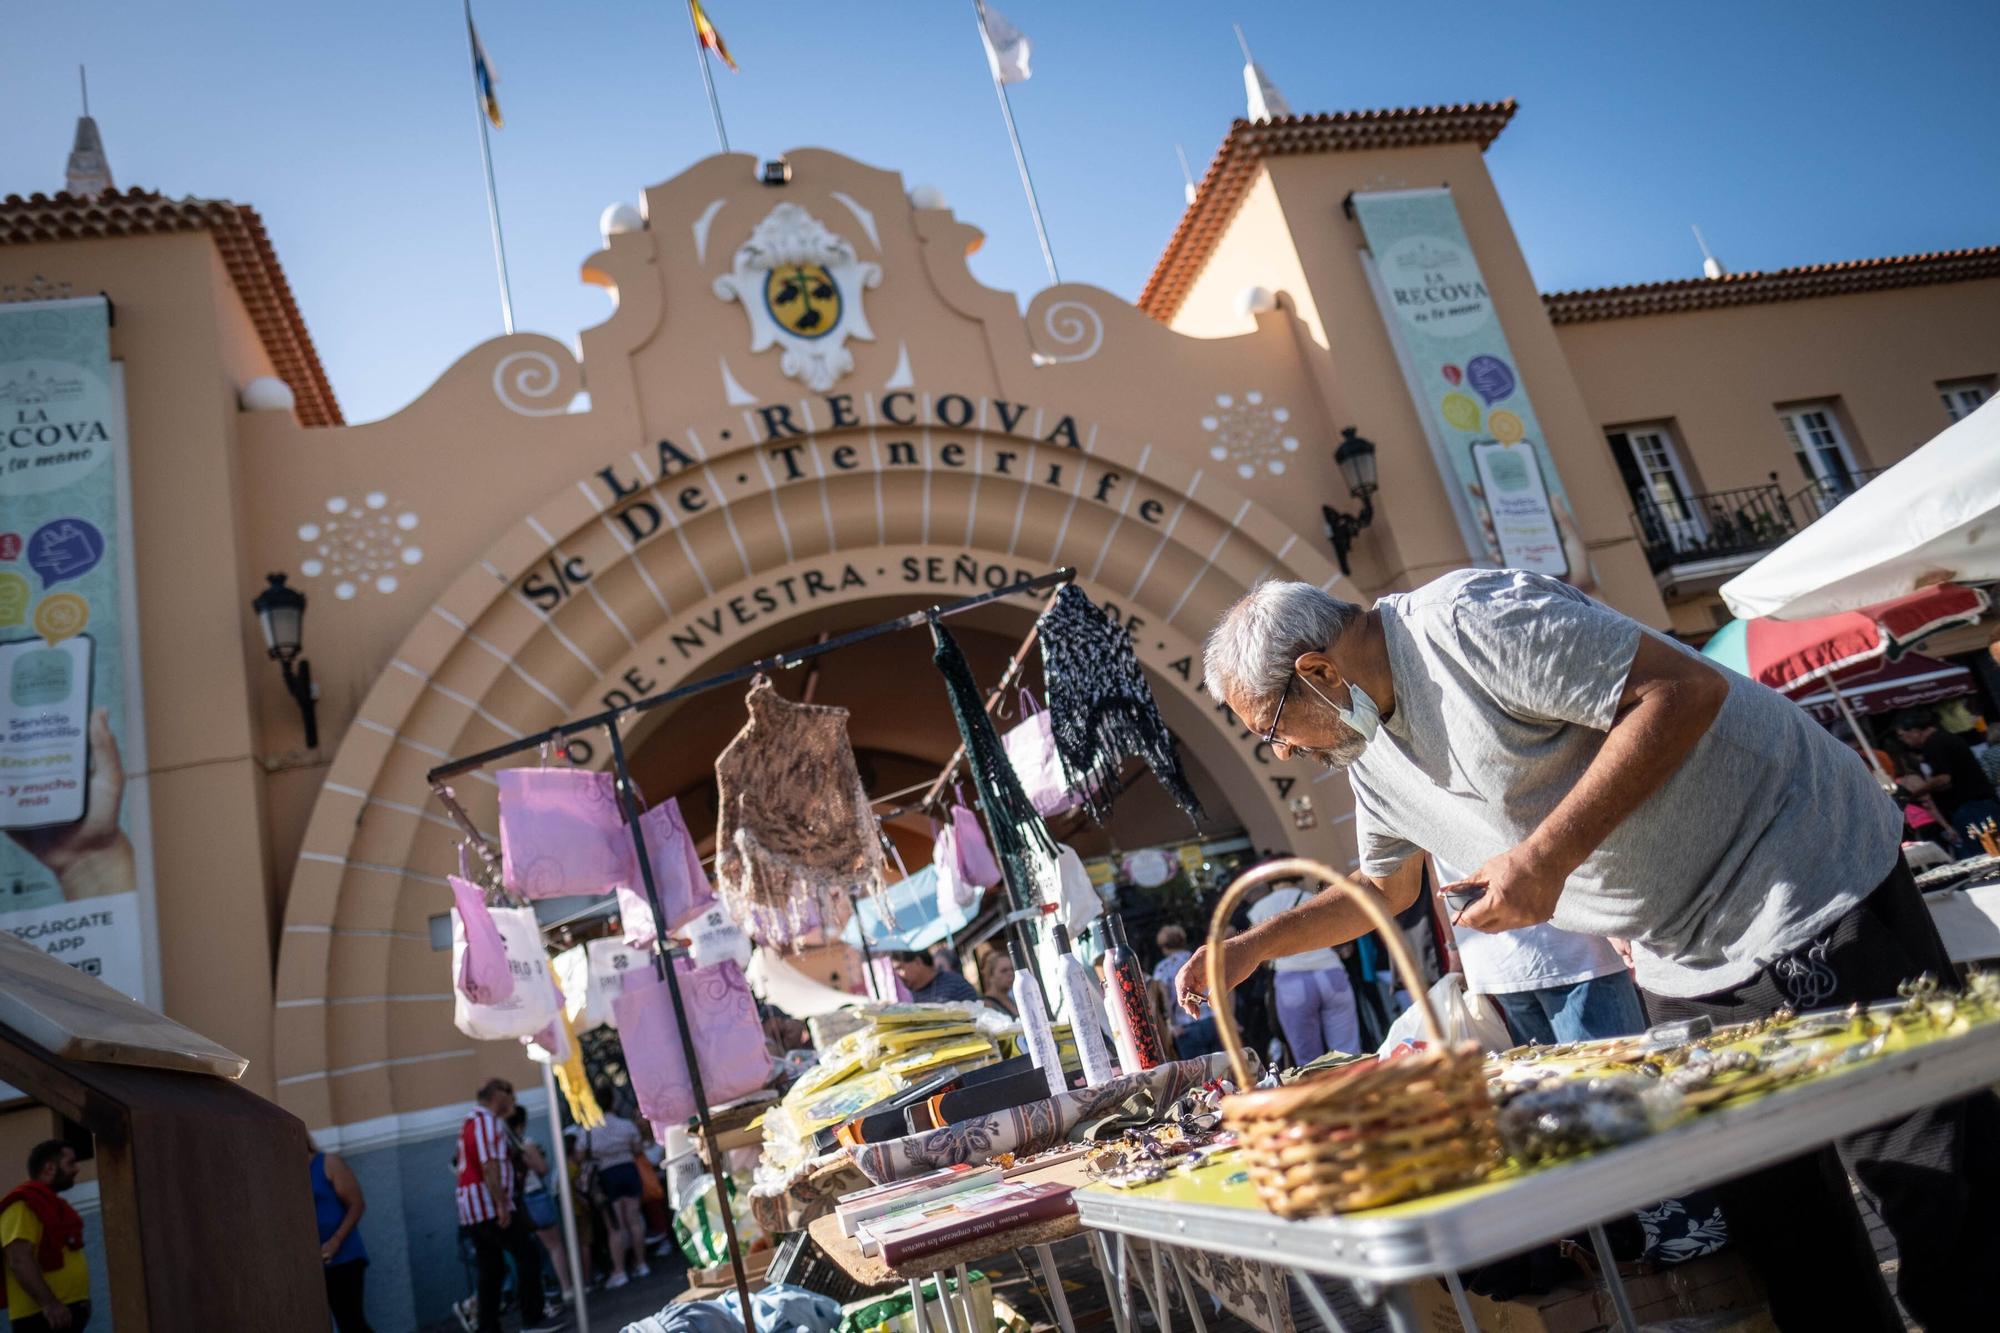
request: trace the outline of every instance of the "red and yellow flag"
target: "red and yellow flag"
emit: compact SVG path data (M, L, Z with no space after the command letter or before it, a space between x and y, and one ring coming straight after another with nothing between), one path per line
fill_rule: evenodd
M700 45L713 53L734 72L741 72L730 54L725 41L709 19L699 0L689 0L691 13Z

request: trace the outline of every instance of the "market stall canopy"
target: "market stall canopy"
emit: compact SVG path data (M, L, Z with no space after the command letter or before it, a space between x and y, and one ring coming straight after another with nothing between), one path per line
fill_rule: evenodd
M1795 620L1864 607L1937 582L1975 583L2000 581L2000 438L2000 398L1965 417L1843 501L1838 506L1719 589L1734 615Z
M1865 678L1898 659L1924 638L1943 629L1979 620L1991 605L1988 596L1981 590L1947 584L1927 589L1872 606L1808 620L1781 621L1765 618L1732 621L1717 631L1701 651L1712 660L1797 699L1813 685L1828 683L1845 694L1849 680Z
M841 939L855 947L861 947L863 929L871 952L927 949L966 928L973 918L977 907L955 908L948 915L939 912L936 869L928 865L889 887L884 897L890 911L886 920L875 899L858 898L855 912L841 932Z
M1879 716L1975 693L1975 678L1969 669L1913 652L1869 675L1841 678L1840 689L1849 709L1856 715ZM1830 725L1841 718L1840 704L1829 689L1798 699L1799 704L1823 724Z

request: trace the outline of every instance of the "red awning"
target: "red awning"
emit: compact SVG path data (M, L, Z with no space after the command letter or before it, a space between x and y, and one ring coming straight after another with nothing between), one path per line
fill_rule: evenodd
M1912 652L1868 675L1842 676L1838 686L1850 709L1857 715L1882 715L1975 693L1975 677L1967 668ZM1830 691L1823 690L1798 701L1814 718L1829 726L1841 720L1840 706Z

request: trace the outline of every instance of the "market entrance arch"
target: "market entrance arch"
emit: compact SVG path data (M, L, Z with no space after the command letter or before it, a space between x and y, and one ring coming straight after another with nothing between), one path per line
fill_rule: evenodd
M881 422L711 447L696 433L604 459L510 526L407 636L363 704L320 796L295 873L279 967L280 1095L311 1123L349 1125L452 1099L465 1081L467 1042L453 1027L444 958L430 947L429 920L449 906L443 878L456 863L456 832L431 801L422 774L441 759L517 739L569 718L695 680L733 662L912 608L990 590L1061 565L1075 568L1084 591L1127 625L1168 721L1254 841L1345 859L1341 816L1300 763L1280 764L1200 690L1199 639L1219 609L1260 577L1295 577L1332 587L1338 577L1320 556L1215 477L1086 428L1075 442L940 427L889 429ZM947 711L920 635L912 635L897 691L911 710ZM455 784L473 818L493 828L497 797L489 775L473 775ZM741 717L733 696L690 700L685 715ZM1024 633L1033 605L991 612L995 633ZM648 716L629 740L643 754L677 716ZM602 748L571 757L597 764Z

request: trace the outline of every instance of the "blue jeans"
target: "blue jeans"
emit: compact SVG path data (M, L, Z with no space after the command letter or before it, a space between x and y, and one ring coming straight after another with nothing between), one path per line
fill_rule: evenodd
M1566 986L1492 995L1517 1040L1551 1045L1586 1039L1633 1035L1645 1030L1646 1022L1637 989L1628 972L1622 970Z

